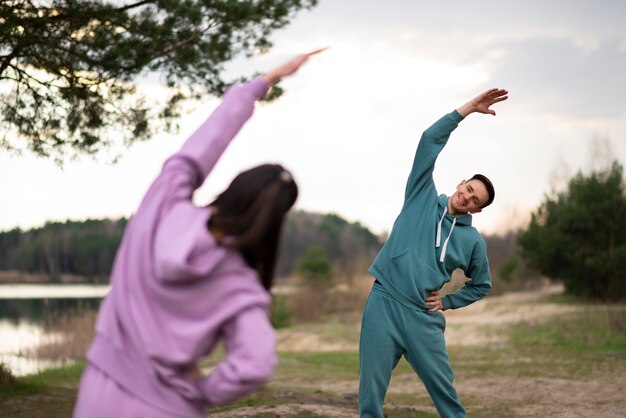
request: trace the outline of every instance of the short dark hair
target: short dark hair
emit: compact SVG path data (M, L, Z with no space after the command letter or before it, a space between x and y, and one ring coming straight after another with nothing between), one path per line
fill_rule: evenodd
M277 164L264 164L243 172L236 176L227 189L220 194L209 206L217 207L217 212L209 219L209 227L215 227L229 237L230 241L220 243L240 251L249 266L257 271L264 287L269 290L273 284L274 272L283 222L286 214L293 205L298 195L298 188L291 175L285 168Z
M481 209L486 207L490 205L493 201L495 197L495 190L493 185L491 181L485 176L481 174L476 174L470 178L469 181L473 180L477 180L483 183L488 193L488 199L484 204L480 206Z

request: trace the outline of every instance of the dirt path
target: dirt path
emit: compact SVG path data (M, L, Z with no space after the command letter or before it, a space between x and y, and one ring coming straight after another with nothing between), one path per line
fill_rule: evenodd
M546 297L561 294L564 288L560 285L551 285L536 291L511 293L487 298L462 309L446 311L446 340L448 346L485 346L504 342L507 333L501 332L502 328L521 321L538 320L560 314L573 312L580 308L575 306L545 302L536 303ZM278 330L279 351L287 352L302 351L358 351L358 335L360 327L360 313L354 313L338 319L343 323L345 329L341 339L328 333L329 322L300 325Z
M524 379L472 379L464 382L457 387L458 391L467 396L481 397L485 399L500 400L513 404L510 408L510 416L521 417L558 417L563 418L586 417L626 417L626 395L624 390L626 383L626 377L611 381L598 380L584 381L576 381L564 379L546 378Z
M561 294L563 289L562 285L551 285L536 291L510 293L499 296L489 297L464 308L445 312L447 324L446 333L446 339L448 346L485 346L504 343L506 339L507 333L502 331L505 327L525 321L539 321L559 314L570 313L580 309L576 306L554 303L540 302L549 296Z
M570 355L566 351L538 352L533 346L517 352L508 339L509 329L581 311L590 312L586 306L551 302L563 289L557 285L536 291L493 296L465 308L445 313L447 322L446 336L455 372L457 389L471 417L488 418L554 417L561 418L626 417L626 359L623 348L596 353L592 351ZM314 323L294 325L277 332L281 362L278 372L266 390L237 403L211 412L213 418L248 417L252 418L289 417L309 418L357 416L358 374L358 347L360 311L331 317ZM424 388L408 365L402 361L394 373L385 405L388 418L433 418L438 416ZM69 416L75 393L75 382L69 387L54 387L32 397L9 400L0 407L0 415L20 417Z
M570 379L546 377L541 375L531 378L512 377L505 372L499 378L497 371L486 378L463 377L457 380L457 389L463 398L473 400L469 415L473 417L533 417L544 416L568 418L573 417L626 417L626 376L588 379ZM463 309L445 312L447 322L446 337L449 349L456 350L472 349L478 352L481 347L505 347L508 339L507 328L522 323L542 321L561 314L566 314L585 309L579 306L547 302L545 298L562 293L562 286L550 286L537 291L514 293L491 297ZM359 313L324 323L295 326L278 332L280 352L293 352L358 351ZM390 416L436 416L436 411L429 402L428 395L412 373L406 373L393 378L387 398L407 400L385 403ZM345 405L323 405L307 403L304 399L291 404L212 415L220 418L244 416L254 410L256 414L267 413L261 416L291 416L306 413L330 417L343 417L356 416L355 401ZM321 390L334 393L345 398L355 398L358 391L358 382L354 380L335 380L324 384ZM421 406L417 413L413 408L417 402ZM503 405L494 409L493 404ZM334 332L327 331L334 326Z

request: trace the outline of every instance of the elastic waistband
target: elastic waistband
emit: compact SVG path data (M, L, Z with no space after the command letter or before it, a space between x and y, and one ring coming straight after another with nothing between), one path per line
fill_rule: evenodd
M156 407L173 414L194 417L201 416L203 412L203 403L184 398L171 388L164 385L151 370L145 359L117 349L109 339L98 333L87 354L88 360L112 379L131 393L146 402Z
M382 284L381 282L376 279L372 288L372 292L378 293L391 298L395 300L395 299L385 288Z
M419 307L414 304L410 304L404 303L396 297L390 292L385 287L377 278L374 282L372 289L372 292L382 295L391 299L408 309L418 312L423 313L427 313L428 309L423 307Z

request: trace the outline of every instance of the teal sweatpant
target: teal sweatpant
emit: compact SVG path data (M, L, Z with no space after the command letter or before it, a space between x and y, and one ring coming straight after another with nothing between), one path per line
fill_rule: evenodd
M424 384L442 418L466 417L465 411L459 400L453 384L453 372L450 365L444 337L445 319L441 312L432 313L411 309L399 303L380 284L375 283L365 305L363 314L360 341L360 366L359 411L360 417L383 418L383 404L392 372L403 354Z

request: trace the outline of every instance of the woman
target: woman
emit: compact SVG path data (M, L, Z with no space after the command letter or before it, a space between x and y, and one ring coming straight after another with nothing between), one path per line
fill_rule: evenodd
M203 417L207 406L230 402L255 390L270 378L276 361L274 332L268 318L272 280L282 220L297 198L297 188L290 174L279 165L263 165L241 173L215 201L205 208L195 207L191 201L192 195L210 172L229 143L253 113L255 101L265 95L270 85L293 73L318 50L298 57L278 68L243 85L233 87L225 93L222 103L176 154L169 158L127 227L113 267L111 291L102 304L96 328L96 336L87 354L88 364L84 372L74 413L75 417ZM226 356L207 376L201 376L196 361L212 351L220 339L224 340Z

